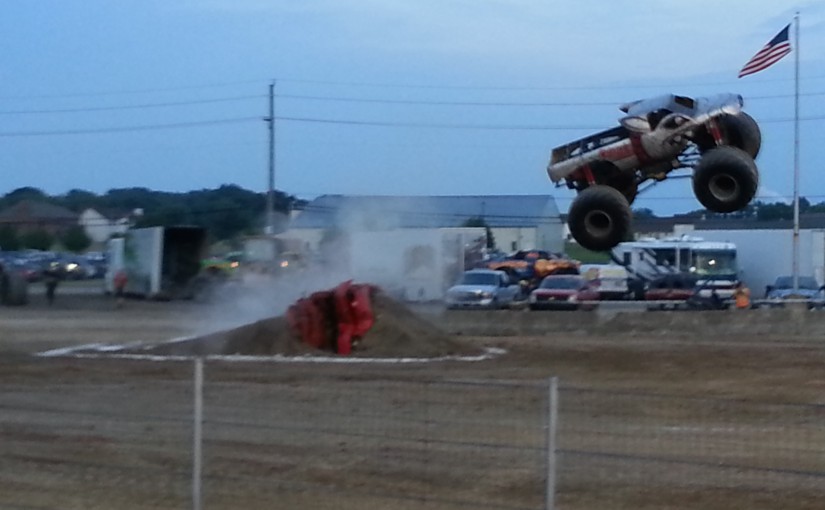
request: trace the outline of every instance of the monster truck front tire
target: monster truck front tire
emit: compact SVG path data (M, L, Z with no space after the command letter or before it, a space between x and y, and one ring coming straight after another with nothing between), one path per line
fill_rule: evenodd
M732 146L720 146L706 152L695 168L693 174L693 187L694 193L699 202L709 210L719 213L727 213L741 210L752 200L756 193L758 185L758 171L754 162L750 155L743 150Z
M717 121L724 136L727 144L743 150L755 159L760 151L762 138L760 128L756 122L751 116L744 112L741 112L735 115L724 115L719 117ZM697 137L696 142L699 146L702 154L716 147L715 143L712 136L708 131L703 129Z
M631 223L631 211L627 200L620 191L605 185L596 185L587 188L578 195L571 205L568 215L568 226L573 237L584 248L595 251L602 251L611 249L624 240L629 232Z
M758 156L761 146L761 132L759 126L753 118L744 112L738 114L725 117L724 125L730 144L743 150L747 153L754 159Z

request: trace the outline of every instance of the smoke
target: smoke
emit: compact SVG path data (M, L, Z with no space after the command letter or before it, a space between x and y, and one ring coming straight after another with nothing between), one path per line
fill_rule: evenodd
M317 291L328 290L348 280L376 285L390 295L402 300L431 301L442 299L446 287L453 284L463 269L467 252L484 233L484 228L459 228L465 219L457 216L446 218L431 200L378 197L359 201L347 200L335 213L334 227L325 232L320 242L301 254L303 264L291 267L276 275L244 274L236 281L229 281L215 288L205 307L199 311L195 326L198 334L213 332L284 314L292 303ZM300 239L301 231L295 231L282 236L288 238L292 235L301 241L293 244L300 246L311 244L305 239ZM434 228L451 223L456 225L452 228ZM421 225L427 228L410 228Z

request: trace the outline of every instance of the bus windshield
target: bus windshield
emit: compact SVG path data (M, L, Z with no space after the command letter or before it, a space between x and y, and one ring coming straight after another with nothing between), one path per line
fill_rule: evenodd
M736 252L728 250L702 250L693 252L693 257L691 271L700 276L708 275L712 276L729 275L737 275L736 256Z

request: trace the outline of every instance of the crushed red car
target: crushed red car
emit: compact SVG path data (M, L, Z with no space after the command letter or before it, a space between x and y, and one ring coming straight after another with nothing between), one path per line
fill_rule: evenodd
M376 289L372 285L354 284L347 280L334 289L316 292L305 298L300 299L289 307L286 316L291 331L306 344L316 348L333 352L342 355L350 355L354 344L370 330L374 323L374 315L372 309L372 296Z

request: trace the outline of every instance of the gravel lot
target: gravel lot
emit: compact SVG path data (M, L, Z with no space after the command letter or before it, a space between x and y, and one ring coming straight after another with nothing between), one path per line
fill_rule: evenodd
M486 361L391 365L211 361L206 365L205 508L463 508L466 501L485 502L490 508L542 508L542 456L530 449L542 443L543 394L527 386L455 389L451 381L537 381L553 375L560 378L559 478L558 509L678 509L821 509L825 507L825 346L820 338L750 337L745 334L717 343L708 338L617 335L555 335L536 337L460 337L468 345L506 349L506 353ZM37 293L26 308L0 308L0 509L180 508L189 506L191 460L192 363L186 362L30 356L41 351L75 345L155 342L204 332L242 319L231 306L131 301L119 310L109 298L93 292L73 292L66 287L50 309ZM485 453L477 447L453 450L449 442L433 442L435 432L482 441L500 440L533 453ZM399 437L420 438L415 448L399 446L399 440L374 440L388 429ZM517 424L503 440L488 424ZM458 429L438 425L447 422L463 423ZM476 427L460 416L471 417L485 427ZM334 427L349 431L344 441Z

